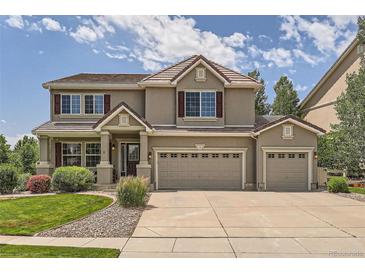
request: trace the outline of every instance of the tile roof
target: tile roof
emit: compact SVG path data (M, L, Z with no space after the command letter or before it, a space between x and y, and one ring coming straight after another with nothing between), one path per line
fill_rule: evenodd
M168 67L160 71L147 77L140 82L149 81L169 81L173 82L175 80L192 66L200 60L204 61L209 65L219 74L225 79L229 82L253 82L257 84L261 84L256 80L246 75L240 73L209 60L202 55L194 55L178 63Z
M46 82L43 86L50 84L59 83L96 83L100 84L101 83L106 84L104 83L111 84L136 84L150 74L100 74L82 73L79 74L73 75L66 77Z

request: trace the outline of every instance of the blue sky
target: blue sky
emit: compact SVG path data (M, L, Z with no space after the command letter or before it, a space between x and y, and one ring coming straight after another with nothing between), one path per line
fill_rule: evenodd
M266 82L266 90L271 103L274 97L273 85L283 73L288 75L293 82L301 99L307 94L353 39L356 33L356 16L173 16L0 16L0 133L4 134L12 145L22 135L29 134L32 128L49 119L49 93L40 86L43 82L65 76L82 72L107 73L140 73L153 72L193 54L202 54L217 62L245 73L258 68Z

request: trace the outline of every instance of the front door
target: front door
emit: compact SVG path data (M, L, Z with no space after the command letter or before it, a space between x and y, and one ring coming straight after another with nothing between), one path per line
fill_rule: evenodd
M137 174L137 172L136 167L139 162L139 156L140 152L139 148L139 144L134 144L130 143L132 144L127 144L127 167L127 175L130 176L136 176Z

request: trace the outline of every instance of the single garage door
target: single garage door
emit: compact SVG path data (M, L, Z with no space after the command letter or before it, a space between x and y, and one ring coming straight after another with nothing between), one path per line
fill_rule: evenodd
M242 153L172 153L158 153L157 156L158 188L161 189L242 189Z
M266 175L266 190L273 191L308 191L308 153L266 153L267 172Z

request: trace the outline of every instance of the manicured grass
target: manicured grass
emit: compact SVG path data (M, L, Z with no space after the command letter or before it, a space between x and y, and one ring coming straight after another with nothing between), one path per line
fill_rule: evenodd
M349 187L349 191L353 193L364 194L365 196L365 188L359 187Z
M39 246L13 245L0 245L0 258L118 258L120 251L116 249L96 248L87 248L65 247Z
M38 232L43 231L80 218L105 207L112 203L112 198L93 195L75 194L59 194L57 195L40 196L19 198L14 199L0 200L0 234L15 235L32 235Z

